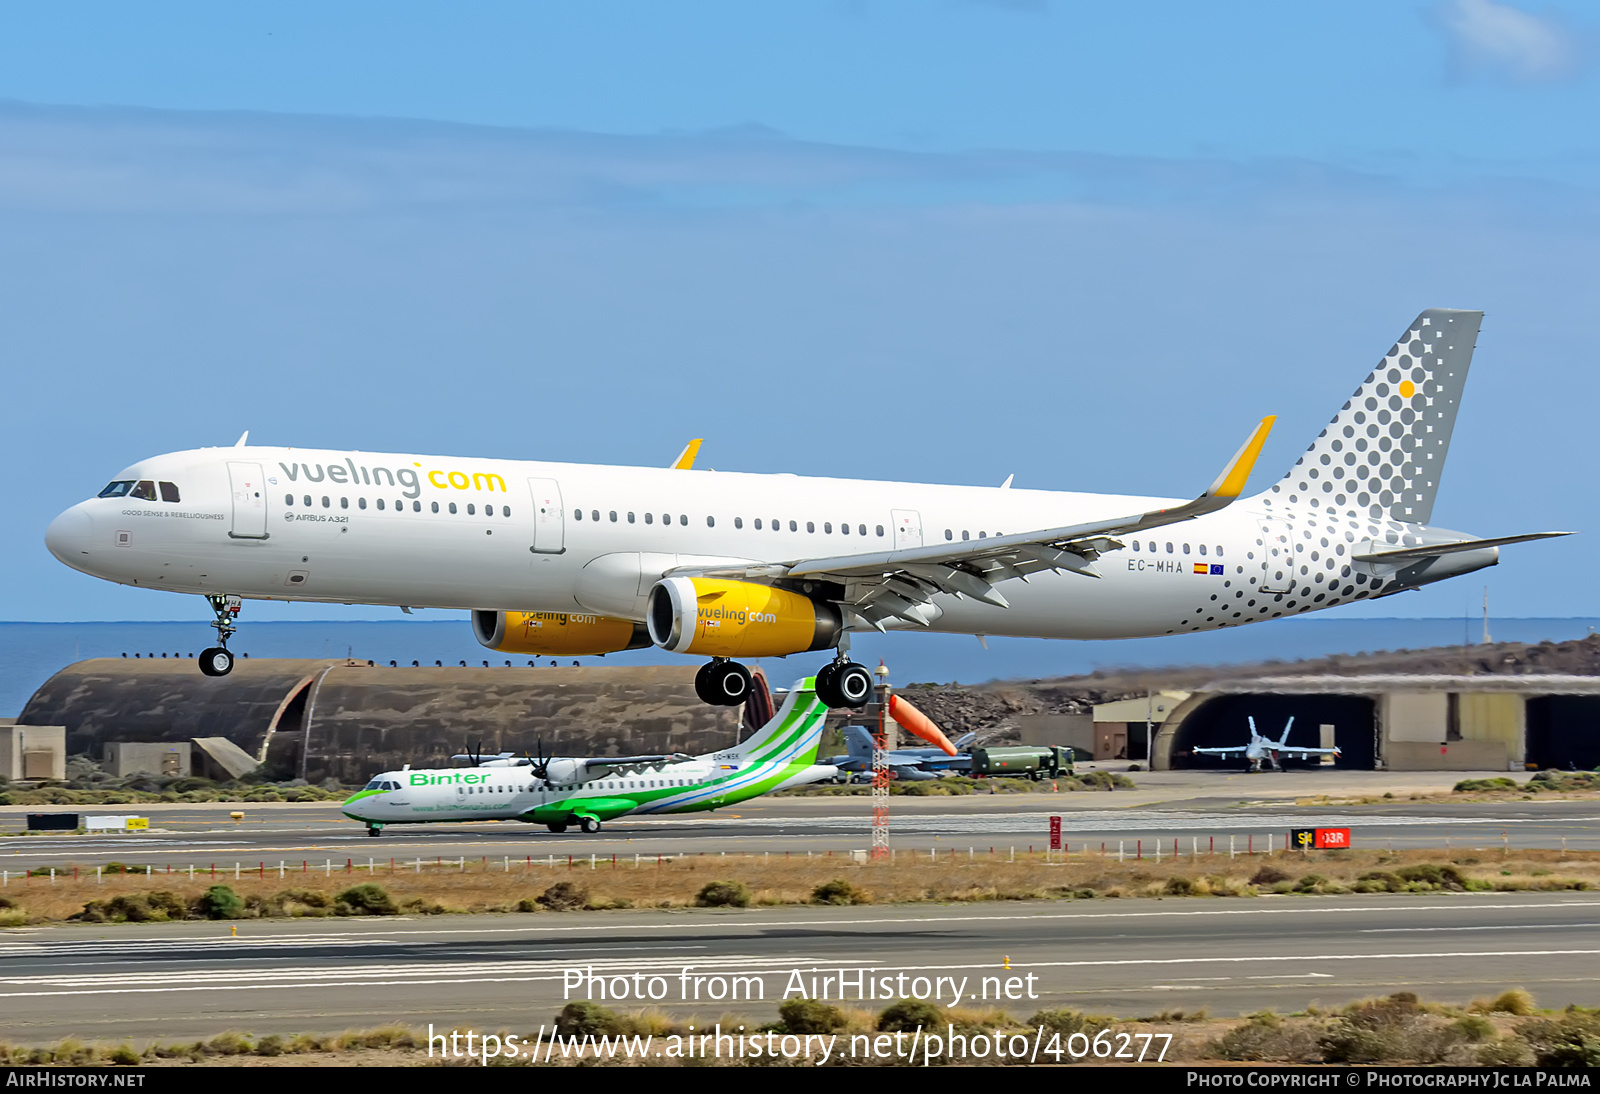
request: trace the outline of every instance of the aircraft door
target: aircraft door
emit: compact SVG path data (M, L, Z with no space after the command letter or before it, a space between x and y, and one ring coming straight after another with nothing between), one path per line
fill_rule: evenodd
M547 554L564 554L564 513L559 485L554 479L533 478L528 480L534 506L534 539L531 549L534 553Z
M1261 521L1262 539L1262 560L1263 570L1261 591L1267 593L1287 593L1294 589L1294 556L1291 527L1282 521L1267 519Z
M922 526L919 512L908 510L892 510L891 515L895 530L894 550L899 550L923 546Z
M268 539L266 500L261 464L229 461L227 465L229 474L232 499L232 520L229 536L236 539Z

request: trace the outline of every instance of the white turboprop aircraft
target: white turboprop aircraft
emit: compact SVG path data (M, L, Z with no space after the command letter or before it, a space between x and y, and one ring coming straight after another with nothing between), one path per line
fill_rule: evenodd
M586 833L598 832L603 821L633 813L678 813L714 810L771 792L836 777L838 768L814 763L828 709L817 697L813 677L797 681L772 719L742 744L712 754L542 759L521 763L504 754L470 768L389 771L378 775L342 805L344 815L366 823L369 835L375 836L389 824L497 819L541 823L559 834L575 823Z
M1496 564L1500 545L1567 533L1478 538L1430 524L1434 500L1483 313L1432 308L1420 314L1285 476L1254 497L1239 498L1274 419L1266 418L1206 491L1187 500L1000 488L927 485L692 470L693 443L672 468L652 469L244 446L181 452L140 461L50 524L45 541L56 558L81 571L122 584L205 595L220 639L199 658L202 673L225 675L234 663L226 646L244 598L469 609L478 641L496 651L555 655L600 654L650 645L707 658L696 688L707 702L737 705L750 691L750 673L734 659L833 650L836 656L818 674L817 692L829 706L864 706L874 685L868 668L848 659L850 634L868 627L1083 640L1158 636L1237 626L1400 592Z
M1314 756L1331 756L1336 758L1341 754L1339 748L1303 747L1289 747L1287 743L1294 718L1289 717L1282 736L1276 741L1259 734L1252 716L1247 718L1250 731L1250 738L1247 744L1235 747L1195 748L1191 750L1195 755L1241 756L1249 762L1248 771L1252 773L1261 771L1264 764L1270 765L1271 770L1282 771L1280 758L1296 758L1307 760Z

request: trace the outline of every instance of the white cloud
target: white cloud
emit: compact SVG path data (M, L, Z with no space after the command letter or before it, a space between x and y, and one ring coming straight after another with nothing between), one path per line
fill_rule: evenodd
M1448 0L1433 10L1434 17L1444 31L1452 47L1458 67L1469 72L1488 72L1530 82L1565 78L1578 67L1579 53L1574 32L1555 16L1538 15L1492 0Z

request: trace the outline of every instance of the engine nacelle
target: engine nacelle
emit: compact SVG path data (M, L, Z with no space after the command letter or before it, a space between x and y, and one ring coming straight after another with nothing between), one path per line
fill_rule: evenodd
M595 655L650 646L650 639L644 624L622 619L585 614L473 611L472 616L473 632L481 645L500 652L556 656Z
M816 602L798 593L755 583L707 578L668 578L657 583L651 590L647 612L648 635L657 646L678 653L733 658L777 656L833 648L843 630L842 614L836 605Z

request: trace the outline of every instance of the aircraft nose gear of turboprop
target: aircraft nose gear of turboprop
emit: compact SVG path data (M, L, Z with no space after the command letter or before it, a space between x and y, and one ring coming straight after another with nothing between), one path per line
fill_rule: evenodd
M711 660L698 671L695 681L696 692L701 701L711 705L736 706L745 702L751 691L752 679L750 672L742 665L724 658Z
M867 704L872 695L875 684L871 671L862 664L848 660L842 655L824 667L816 675L816 695L829 708L845 707L859 709Z
M209 594L206 598L214 613L213 627L218 633L218 646L203 650L198 659L200 671L205 675L215 677L226 676L232 671L235 659L227 647L228 639L237 631L236 620L242 608L241 597L219 594Z

